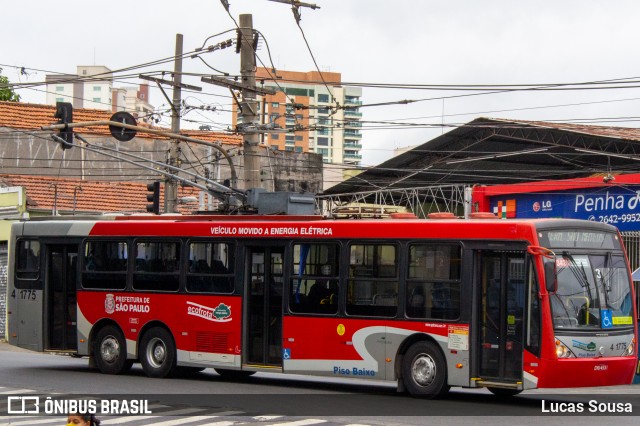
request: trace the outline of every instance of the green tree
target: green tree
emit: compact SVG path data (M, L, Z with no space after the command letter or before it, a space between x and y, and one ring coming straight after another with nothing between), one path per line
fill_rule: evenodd
M9 81L8 77L0 75L0 101L7 101L18 102L20 99L20 95L16 94L14 90L9 86ZM0 73L2 72L2 68L0 68Z

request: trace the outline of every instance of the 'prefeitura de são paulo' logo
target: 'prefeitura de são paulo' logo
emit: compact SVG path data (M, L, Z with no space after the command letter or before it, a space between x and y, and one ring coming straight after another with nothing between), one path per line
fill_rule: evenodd
M231 311L231 307L221 302L217 307L214 308L187 301L187 314L199 317L205 319L209 321L218 322L228 322L232 320Z
M105 300L105 313L110 314L114 313L115 309L115 304L114 295L112 294L107 294Z

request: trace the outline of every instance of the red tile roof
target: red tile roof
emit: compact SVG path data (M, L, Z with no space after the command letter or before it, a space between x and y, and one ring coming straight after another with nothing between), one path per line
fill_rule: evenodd
M28 210L53 211L55 201L58 212L66 214L74 212L74 203L76 213L119 212L138 213L146 213L146 194L148 194L146 183L107 181L91 181L78 179L51 177L23 175L10 175L2 174L0 178L0 183L9 186L23 186L26 190ZM190 187L178 187L178 197L191 196L198 196L200 190ZM180 213L191 213L198 209L198 203L179 205ZM161 185L161 211L164 201L164 185ZM57 201L55 199L57 189Z
M51 125L58 121L54 117L56 107L48 105L0 101L0 127L30 130L38 130L43 126ZM183 130L180 134L210 142L220 142L224 144L241 144L242 140L241 136L209 131L191 130ZM111 118L112 112L104 110L84 109L73 109L73 122L107 121ZM109 131L107 126L84 127L79 132L85 134L109 135ZM144 133L139 133L138 137L154 139L169 139L166 137ZM162 128L154 128L158 130L170 131L170 129Z

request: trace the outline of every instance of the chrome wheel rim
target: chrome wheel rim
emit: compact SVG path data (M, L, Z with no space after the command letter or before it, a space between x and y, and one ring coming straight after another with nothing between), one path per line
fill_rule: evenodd
M428 386L433 383L436 377L437 371L435 360L429 355L424 353L416 356L413 361L411 367L412 379L418 384L422 386Z
M109 335L103 339L101 343L100 350L101 359L108 363L112 364L119 358L120 354L120 345L118 340L116 337Z
M167 351L165 343L161 339L157 338L152 338L147 346L147 358L151 366L155 368L160 368L164 363L166 359L167 355Z

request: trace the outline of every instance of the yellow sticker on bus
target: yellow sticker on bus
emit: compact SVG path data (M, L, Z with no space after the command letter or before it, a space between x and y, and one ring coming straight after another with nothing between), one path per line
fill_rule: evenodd
M633 321L631 316L622 316L618 317L613 317L613 325L632 325Z

